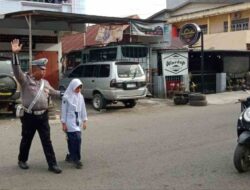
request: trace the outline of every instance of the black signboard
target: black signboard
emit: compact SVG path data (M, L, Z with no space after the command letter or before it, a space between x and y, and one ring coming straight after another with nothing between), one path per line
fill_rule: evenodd
M188 45L192 45L196 43L200 38L201 34L201 30L199 26L198 25L194 23L189 23L191 24L186 24L181 28L180 33L180 39L184 44Z

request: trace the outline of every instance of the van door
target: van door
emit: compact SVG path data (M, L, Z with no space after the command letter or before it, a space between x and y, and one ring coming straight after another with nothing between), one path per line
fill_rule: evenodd
M110 75L111 75L110 69L111 71L110 64L101 64L96 68L95 79L95 89L99 91L104 97L104 98L109 99L110 93L110 85L111 79Z
M95 70L96 65L83 65L84 68L83 71L82 77L80 79L83 83L83 87L82 92L85 98L92 98L92 94L95 87L94 68Z

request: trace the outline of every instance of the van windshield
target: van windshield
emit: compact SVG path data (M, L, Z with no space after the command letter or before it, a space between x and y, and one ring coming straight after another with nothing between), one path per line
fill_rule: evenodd
M129 63L123 64L119 64L118 62L117 67L117 71L119 79L120 78L126 78L130 77L132 78L139 77L143 76L143 73L141 69L140 70L140 65L138 64L127 64Z

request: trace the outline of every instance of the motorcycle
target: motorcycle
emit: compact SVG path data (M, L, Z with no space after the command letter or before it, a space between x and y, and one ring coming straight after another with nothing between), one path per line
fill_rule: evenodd
M243 100L239 100L239 101L241 104L241 113L238 119L237 126L237 133L238 139L237 141L238 143L235 150L234 155L234 165L235 167L238 171L240 173L246 172L250 170L250 97L247 97L249 98Z

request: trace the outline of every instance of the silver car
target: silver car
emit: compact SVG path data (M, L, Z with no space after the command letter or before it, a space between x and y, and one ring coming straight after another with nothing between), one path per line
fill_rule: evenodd
M119 101L123 102L126 107L131 108L136 105L136 100L145 97L147 93L146 82L146 78L142 68L139 63L135 62L117 61L109 61L105 62L99 62L80 64L68 74L65 78L60 81L59 90L65 90L70 82L74 78L79 78L83 83L84 87L82 92L85 98L92 99L92 104L95 109L99 110L105 108L107 104L113 103Z

